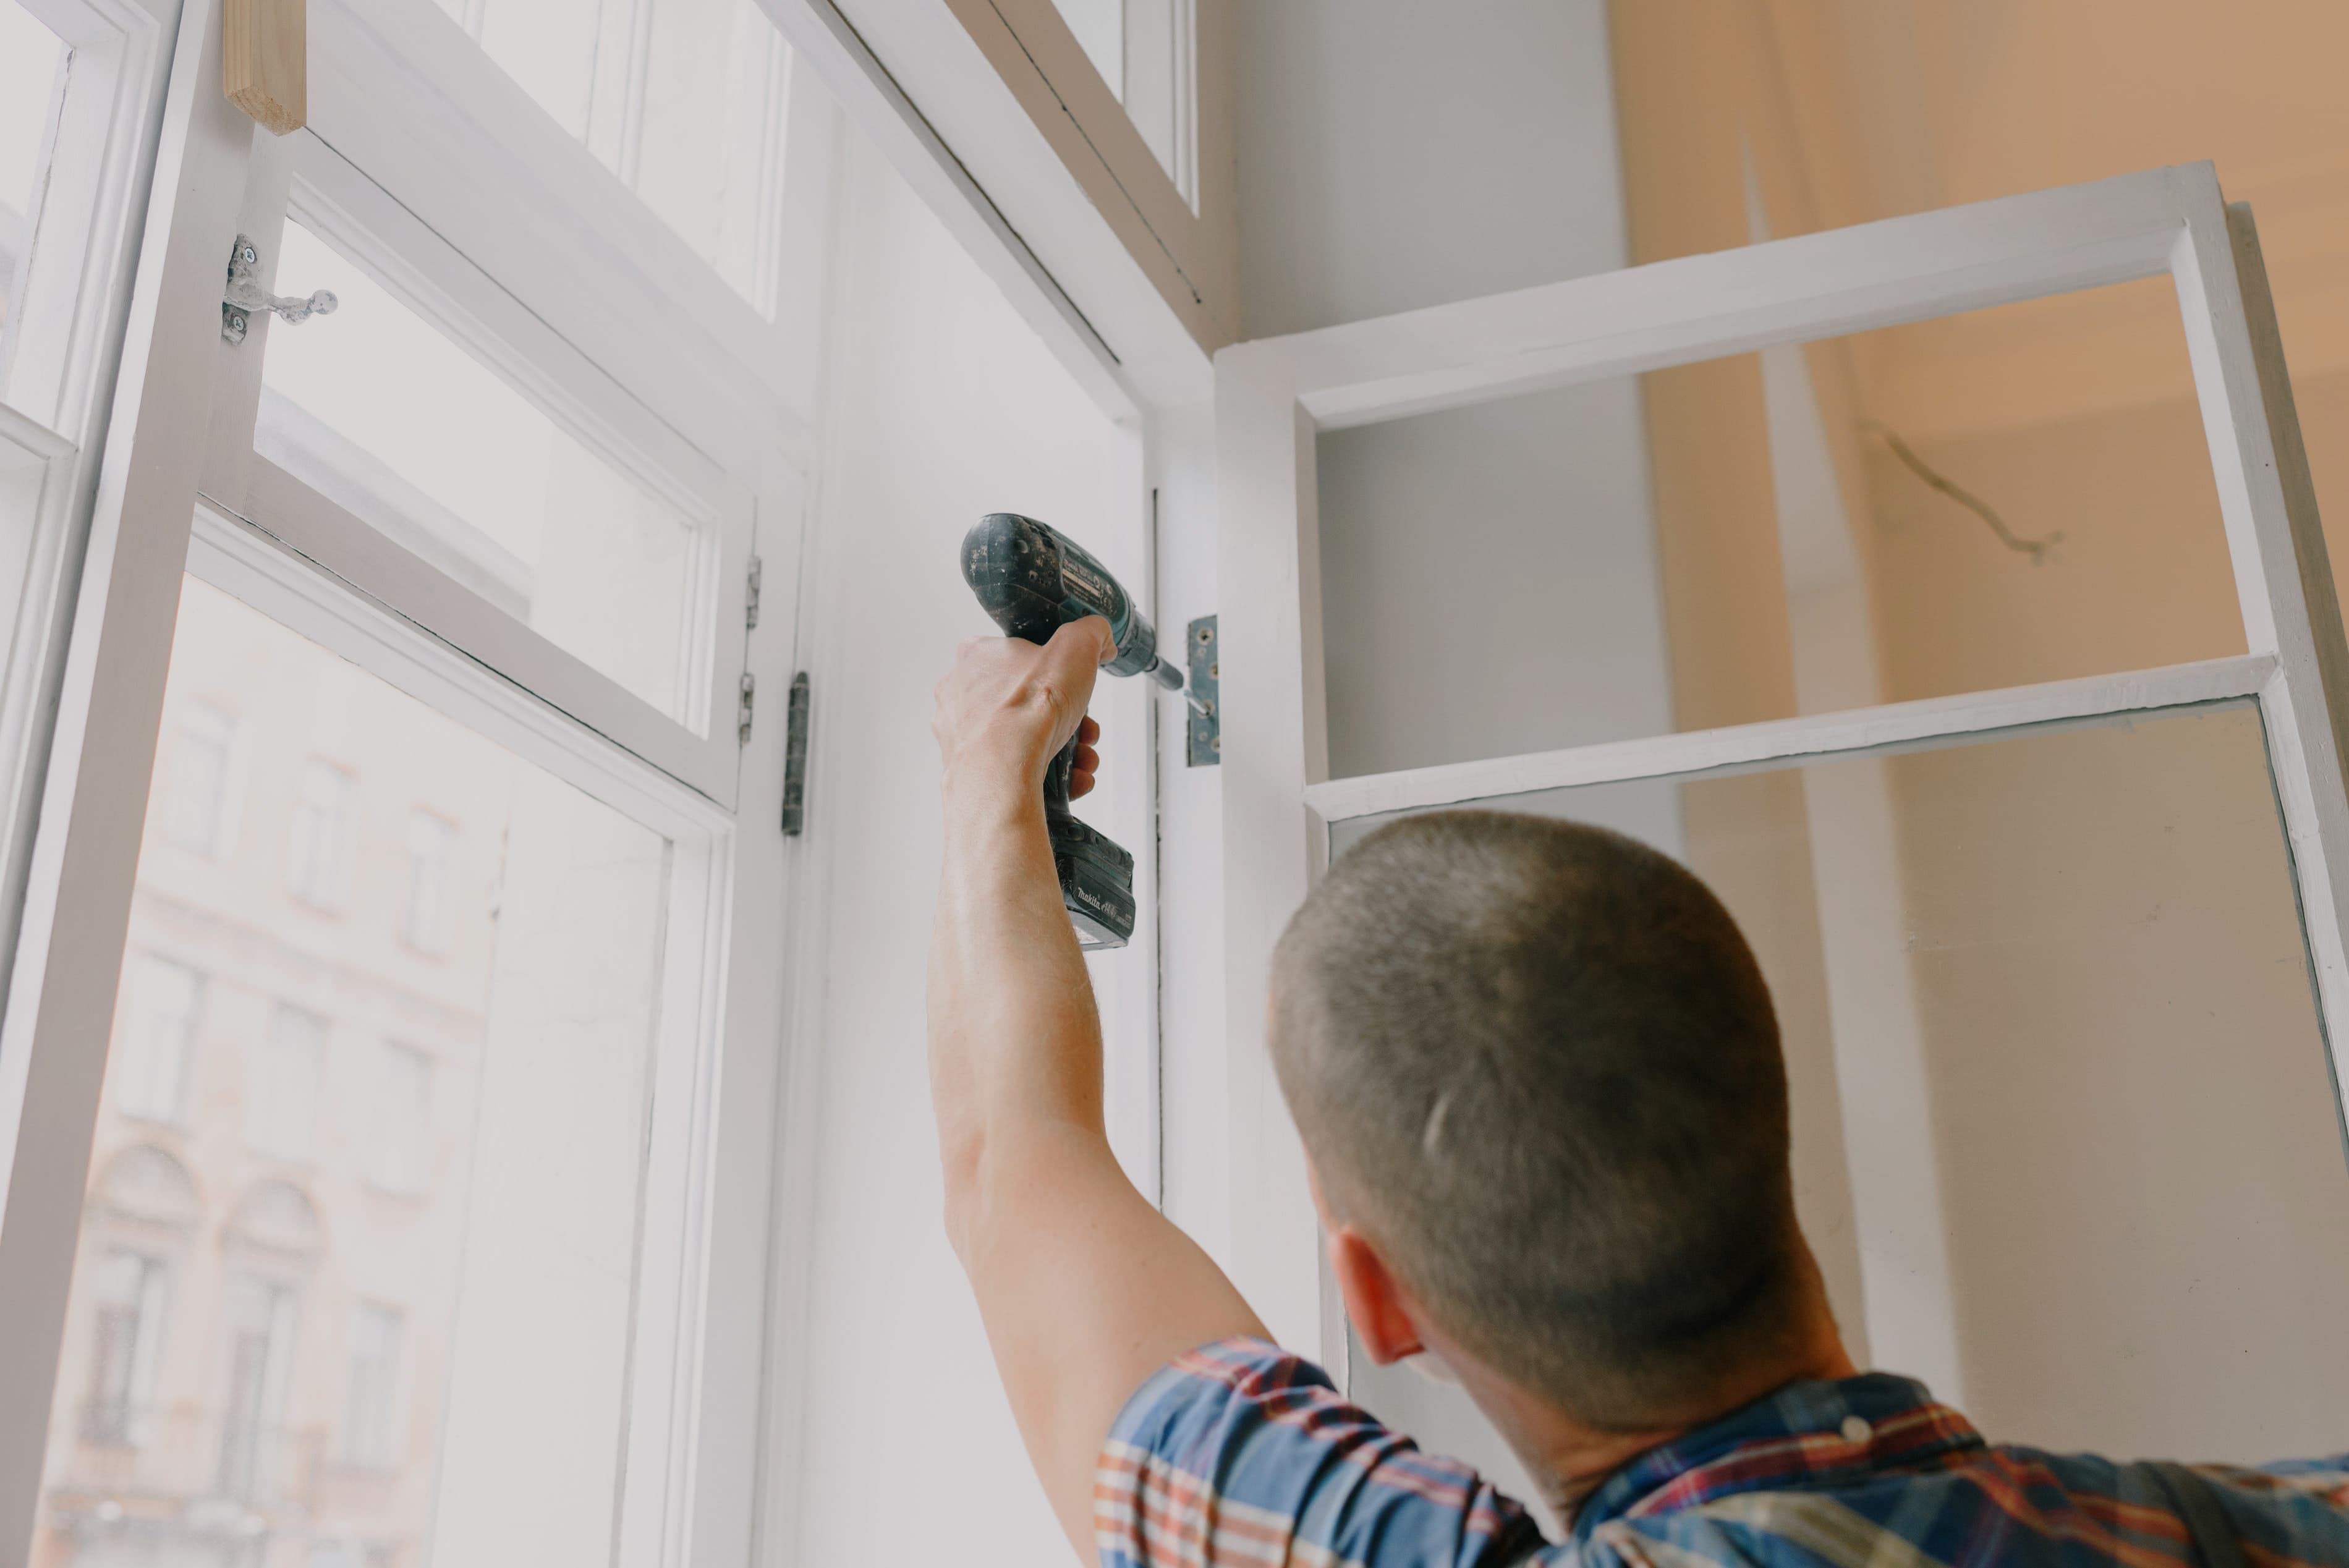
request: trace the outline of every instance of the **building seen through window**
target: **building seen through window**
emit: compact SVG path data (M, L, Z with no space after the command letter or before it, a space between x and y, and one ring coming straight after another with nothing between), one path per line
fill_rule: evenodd
M666 906L667 841L214 588L184 583L156 785L150 800L49 1433L33 1568L416 1568L433 1563L607 1562L618 1493L651 1056ZM521 1554L506 1533L519 1518L548 1535ZM210 694L237 693L233 725ZM240 818L257 830L204 831Z

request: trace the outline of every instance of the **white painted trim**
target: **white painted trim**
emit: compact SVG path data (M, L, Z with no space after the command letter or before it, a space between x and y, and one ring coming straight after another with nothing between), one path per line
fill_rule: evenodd
M1328 781L1307 787L1302 799L1316 814L1328 822L1564 788L1634 779L1693 778L1815 759L1879 755L1939 740L1981 738L2004 731L2260 696L2278 667L2271 655L2253 655L1956 696Z
M1133 418L1143 401L1121 358L884 64L832 0L759 0L761 6L844 111L963 245L1098 407L1113 420Z
M128 923L188 535L207 439L212 381L221 349L219 295L254 127L222 94L216 0L185 0L122 349L126 374L114 399L61 682L0 1047L0 1541L29 1542L36 1528L47 1431L119 965Z
M733 804L738 759L736 736L730 723L708 737L696 737L645 701L447 576L265 459L254 458L243 507L208 499L363 594L432 634L525 690L723 806Z
M395 201L725 469L755 474L767 447L779 443L803 468L811 459L814 387L791 334L743 300L585 146L569 136L430 0L313 0L310 30L313 80L311 136L349 161ZM787 221L806 222L796 196L786 189Z
M102 442L131 304L138 246L162 123L178 0L32 0L32 13L73 48L38 200L29 252L16 282L19 314L6 366L11 401L75 446L47 475L21 568L5 600L5 674L0 674L0 951L13 951L19 928L46 755L65 657L73 586L85 544L83 527L98 489Z
M2189 204L2216 195L2208 164L2145 172L1640 266L1239 346L1226 353L1278 361L1319 428L1329 430L1566 384L1635 373L1840 333L1859 331L2162 273Z
M2278 666L2261 695L2265 735L2337 1097L2349 1076L2349 813L2343 768L2349 754L2349 652L2264 265L2249 205L2223 207L2213 178L2205 199L2191 205L2172 260L2249 646L2272 652ZM2349 1100L2343 1101L2344 1130L2349 1133Z

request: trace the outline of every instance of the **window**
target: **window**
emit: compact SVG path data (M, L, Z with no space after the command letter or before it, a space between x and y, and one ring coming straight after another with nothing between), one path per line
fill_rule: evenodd
M408 944L419 953L437 955L446 951L450 936L451 863L457 830L444 818L421 810L411 814L408 830L408 868L405 934Z
M376 1185L388 1191L411 1194L423 1192L429 1183L433 1135L431 1118L432 1064L428 1055L411 1047L386 1043L381 1049L379 1087L371 1121L374 1140L369 1174Z
M338 294L336 315L269 337L255 448L263 458L382 531L448 575L673 718L688 719L696 672L688 655L709 564L703 552L708 530L614 465L373 278L298 223L288 223L281 245L280 274Z
M660 1297L656 1274L639 1282L640 1248L674 1245L678 1122L655 1114L656 1046L692 1004L664 990L674 842L215 588L185 583L166 713L241 671L241 742L258 758L295 754L330 722L364 739L353 768L413 796L429 792L500 848L500 908L452 912L446 965L414 965L396 923L336 927L328 947L353 985L354 1027L430 1029L429 1039L375 1040L345 1071L328 1017L299 1005L254 1006L243 1108L214 1099L194 1108L185 1142L195 1186L230 1207L219 1243L235 1273L222 1329L161 1367L172 1388L202 1389L206 1418L159 1425L150 1477L181 1505L218 1486L302 1543L288 1560L347 1535L397 1546L399 1560L506 1561L530 1555L512 1532L534 1532L549 1561L610 1562L620 1452L636 1387L631 1346L641 1302ZM166 917L152 896L135 902L134 923L167 917L201 955L227 1024L230 990L258 992L317 932L295 908L233 878L179 879L155 813L139 885L176 900ZM317 1520L278 1513L320 1460L381 1470L392 1482ZM129 1479L55 1457L52 1499L130 1498ZM354 876L367 886L395 886L410 859L396 836L363 840ZM119 1160L99 1167L107 1223L142 1222L169 1205L128 1202ZM126 975L125 1023L154 983ZM253 1156L301 1167L254 1178ZM668 1068L673 1097L688 1113L693 1095ZM73 1367L72 1398L101 1373ZM320 1364L300 1346L316 1326Z
M224 711L210 704L191 703L181 716L172 743L169 780L164 799L166 837L176 846L200 854L217 855L223 850L233 721Z
M122 1008L124 1021L119 1043L120 1061L113 1075L117 1105L125 1114L162 1122L175 1122L181 1119L188 1068L201 995L201 983L194 971L160 957L138 959L129 976Z
M287 863L287 889L297 898L319 911L333 912L342 909L348 885L348 861L357 828L354 781L347 769L315 758L302 764L295 777Z
M94 1269L87 1286L91 1302L88 1390L78 1427L82 1440L96 1444L128 1447L139 1441L145 1425L141 1418L150 1398L162 1329L165 1271L160 1260L137 1253L118 1251L106 1255Z
M367 1469L390 1469L394 1463L398 1370L403 1319L398 1309L364 1302L355 1309L350 1326L347 1400L344 1417L342 1458L347 1464Z
M279 1280L247 1274L234 1278L228 1293L228 1341L225 1353L226 1394L218 1440L217 1485L222 1495L244 1502L273 1501L297 1479L293 1464L300 1451L285 1422L298 1300L292 1285Z
M745 299L769 316L773 315L788 49L754 0L440 0L440 5L564 128L588 146Z
M761 1360L767 1200L716 1175L771 1160L774 1096L753 1092L710 1117L713 1085L774 1081L785 999L730 952L780 950L785 853L773 824L808 462L814 342L761 324L421 0L312 8L313 131L262 138L218 90L220 8L193 7L175 44L170 5L31 0L43 17L79 17L7 395L54 372L44 410L0 409L0 540L89 541L70 556L0 557L0 597L78 570L69 627L47 605L0 604L21 648L59 648L91 681L64 680L44 657L9 663L0 687L0 797L128 852L67 867L6 847L26 926L55 936L47 964L19 963L7 1020L36 1060L87 1052L110 1005L119 1042L140 985L125 954L164 954L201 975L203 1030L237 1048L190 1078L171 1149L187 1180L131 1185L119 1097L93 1074L36 1074L17 1118L91 1137L26 1139L0 1203L0 1276L76 1280L61 1328L0 1339L1 1382L51 1390L0 1416L13 1443L51 1442L28 1526L0 1559L196 1561L264 1536L272 1563L561 1560L667 1568L676 1542L747 1542L755 1519L761 1400L721 1397ZM200 1312L159 1346L154 1435L133 1460L78 1440L99 1258L151 1234ZM384 1475L341 1491L327 1478L345 1444L349 1317L361 1301L399 1315ZM298 327L264 317L233 346L168 304L217 294L227 235L252 236L278 293L337 289L342 310ZM269 852L194 861L207 787L172 802L181 733L218 736L202 703L233 711L218 847L254 780ZM408 947L409 808L427 801L462 834L449 841L438 963ZM741 613L755 526L777 521L758 634ZM375 1134L383 1096L418 1108L426 1160ZM131 484L102 487L79 441L101 428ZM747 669L771 697L746 745L734 717ZM822 257L828 204L811 199L790 256ZM119 393L142 410L136 432L103 423ZM427 1179L395 1202L369 1178ZM429 1061L378 1057L391 1037Z
M255 1151L282 1160L304 1161L312 1158L316 1140L324 1051L328 1026L322 1017L295 1006L281 1005L274 1010L266 1035L256 1046L245 1090L245 1130L247 1145Z
M29 253L38 201L46 175L66 57L64 44L15 0L0 0L0 387L5 385L25 261Z

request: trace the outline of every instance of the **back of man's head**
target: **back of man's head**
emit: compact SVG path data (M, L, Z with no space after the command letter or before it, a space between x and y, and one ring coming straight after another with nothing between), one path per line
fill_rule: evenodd
M1364 1233L1441 1328L1498 1373L1593 1427L1634 1431L1714 1414L1718 1389L1792 1349L1805 1325L1803 1253L1793 1215L1784 1068L1770 997L1753 956L1723 907L1698 880L1670 859L1616 833L1544 818L1460 810L1423 816L1382 827L1341 858L1292 920L1275 957L1273 1050L1281 1082L1335 1214Z

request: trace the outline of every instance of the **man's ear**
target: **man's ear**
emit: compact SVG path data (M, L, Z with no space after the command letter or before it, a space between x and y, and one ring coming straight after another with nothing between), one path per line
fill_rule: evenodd
M1423 1352L1425 1348L1400 1284L1369 1239L1350 1226L1340 1225L1330 1232L1327 1243L1329 1260L1358 1341L1375 1365L1386 1366Z

